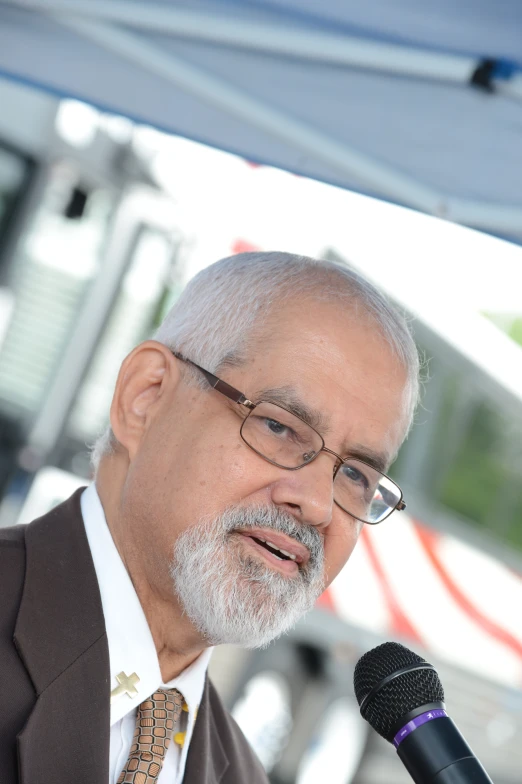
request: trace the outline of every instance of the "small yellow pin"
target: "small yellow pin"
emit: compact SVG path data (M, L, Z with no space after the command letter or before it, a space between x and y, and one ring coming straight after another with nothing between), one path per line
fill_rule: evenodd
M181 747L183 747L185 741L186 733L187 732L179 732L174 735L174 739L175 743Z

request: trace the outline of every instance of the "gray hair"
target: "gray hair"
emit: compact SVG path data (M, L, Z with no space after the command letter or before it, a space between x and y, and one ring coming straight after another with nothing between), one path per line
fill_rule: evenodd
M420 360L407 319L374 285L350 266L335 261L326 261L284 252L248 252L225 258L200 271L189 283L154 335L154 339L188 357L196 363L217 374L225 367L238 366L247 358L262 330L268 315L286 301L307 296L315 300L341 303L367 314L373 321L407 371L411 396L410 425L419 397ZM109 427L94 443L91 454L92 465L96 471L101 457L113 451L117 443ZM201 377L194 375L195 383L203 383Z

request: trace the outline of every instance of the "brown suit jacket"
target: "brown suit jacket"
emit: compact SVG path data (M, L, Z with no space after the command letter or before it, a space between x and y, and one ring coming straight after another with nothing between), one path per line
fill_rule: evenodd
M108 784L110 695L108 645L98 584L80 510L79 490L68 501L29 525L0 529L0 784ZM265 773L234 720L225 710L215 689L207 680L189 752L184 779L184 784L268 784Z

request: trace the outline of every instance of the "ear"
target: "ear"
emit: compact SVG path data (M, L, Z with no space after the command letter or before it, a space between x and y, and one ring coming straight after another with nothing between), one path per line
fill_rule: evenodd
M161 402L177 385L180 380L179 364L168 348L152 339L136 347L126 358L121 366L116 384L110 412L111 427L117 440L126 450L130 460L134 457L152 416Z

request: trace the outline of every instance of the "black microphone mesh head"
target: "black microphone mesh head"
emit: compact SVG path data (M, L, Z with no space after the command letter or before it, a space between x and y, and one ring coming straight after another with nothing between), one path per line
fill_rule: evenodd
M444 701L444 691L436 670L422 669L410 671L398 676L379 689L364 708L363 716L378 733L391 743L401 721L410 711L427 704ZM406 667L427 663L422 657L397 643L387 642L373 649L362 656L355 667L354 678L354 690L359 706L375 686L388 676Z

